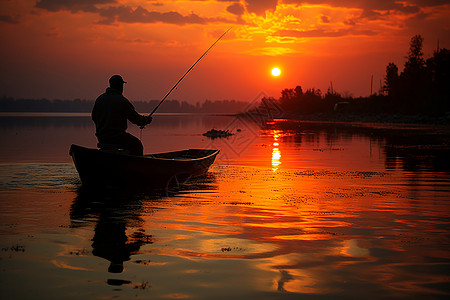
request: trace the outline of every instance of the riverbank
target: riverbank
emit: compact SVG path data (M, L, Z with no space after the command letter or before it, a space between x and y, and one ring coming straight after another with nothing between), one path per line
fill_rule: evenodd
M261 118L270 119L279 118L296 120L301 121L346 122L356 122L379 123L396 123L421 124L450 125L450 111L440 116L433 116L421 114L408 115L398 114L358 114L336 113L326 113L304 114L283 113L275 114L268 114L247 112L237 115L239 116L254 119L263 119Z

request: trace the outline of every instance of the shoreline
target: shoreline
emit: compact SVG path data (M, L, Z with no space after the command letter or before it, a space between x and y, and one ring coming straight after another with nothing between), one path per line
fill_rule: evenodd
M420 114L411 115L395 114L378 114L374 115L370 114L355 114L333 113L320 113L301 115L303 114L281 114L277 115L263 114L257 114L249 112L235 115L248 118L269 119L289 119L299 121L329 122L332 123L354 123L352 122L371 123L416 124L445 125L450 125L450 112L440 116L432 116Z

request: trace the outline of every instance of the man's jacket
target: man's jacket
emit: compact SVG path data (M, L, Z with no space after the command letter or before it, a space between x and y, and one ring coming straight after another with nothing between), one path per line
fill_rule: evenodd
M94 105L92 112L92 119L96 126L96 135L99 141L116 137L125 133L127 128L127 120L139 126L142 126L148 124L148 118L137 113L133 105L118 90L107 88L105 93L98 97Z

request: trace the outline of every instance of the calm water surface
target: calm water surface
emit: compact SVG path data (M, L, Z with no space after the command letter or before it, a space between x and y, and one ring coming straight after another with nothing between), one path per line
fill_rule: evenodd
M82 188L68 152L71 143L95 147L94 129L88 116L0 116L0 133L3 139L0 151L0 287L4 299L162 299L179 298L202 299L412 299L447 299L450 295L449 279L450 251L450 131L448 127L424 125L327 124L283 121L264 123L223 116L177 115L160 115L141 133L137 128L129 128L132 133L142 138L147 153L193 148L217 148L222 152L206 177L187 182L174 189L142 193L99 191L87 191ZM201 134L212 128L230 130L236 134L226 139L208 139Z

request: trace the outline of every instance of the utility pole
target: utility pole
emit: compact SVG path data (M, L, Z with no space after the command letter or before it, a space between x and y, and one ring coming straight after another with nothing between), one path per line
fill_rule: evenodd
M373 75L371 75L371 85L370 92L370 96L372 96L373 84Z

